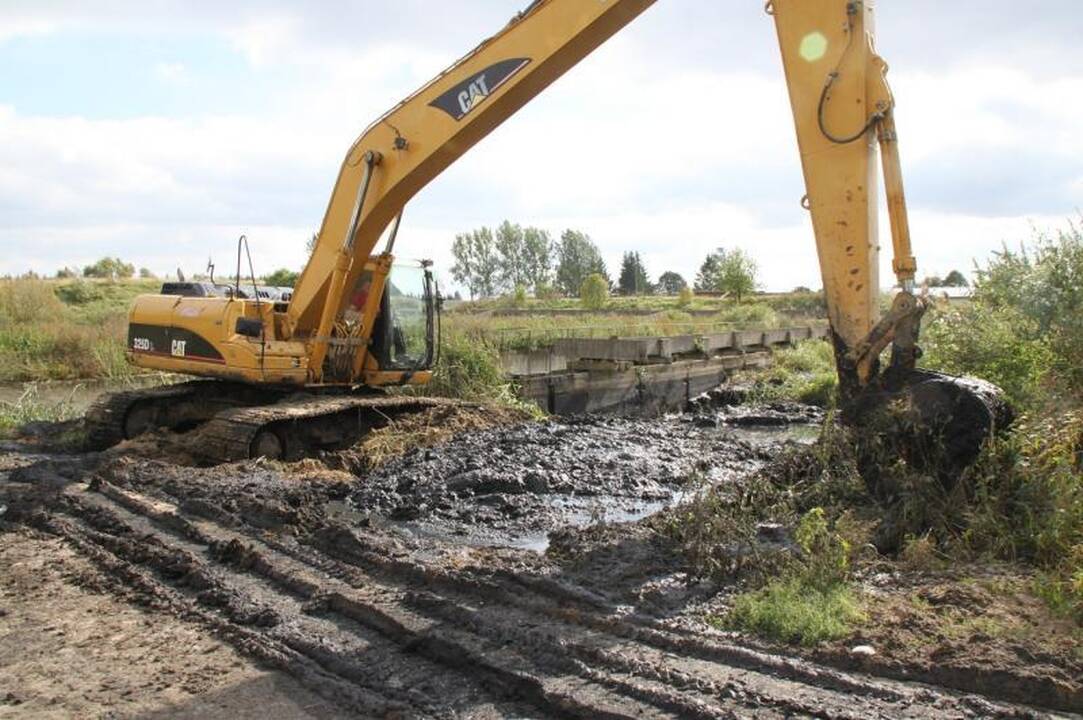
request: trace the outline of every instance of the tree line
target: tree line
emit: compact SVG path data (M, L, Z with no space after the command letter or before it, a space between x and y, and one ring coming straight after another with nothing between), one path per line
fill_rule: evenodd
M586 279L598 276L590 285L592 295L602 291L628 296L643 295L677 295L689 288L688 282L678 272L666 271L653 281L639 253L633 251L624 253L617 281L613 281L597 246L585 232L567 228L556 241L547 230L505 221L494 229L484 227L457 235L452 245L454 264L451 270L452 277L466 288L471 299L530 293L539 298L558 296L581 297ZM695 279L695 292L732 295L739 301L757 289L757 265L743 250L719 248L705 258Z

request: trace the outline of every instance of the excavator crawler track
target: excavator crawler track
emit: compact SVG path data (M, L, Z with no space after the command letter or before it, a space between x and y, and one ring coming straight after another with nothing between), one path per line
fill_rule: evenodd
M197 380L182 383L104 394L85 413L88 449L103 450L146 430L161 427L178 430L194 427L210 419L220 412L239 406L248 406L275 402L285 396L285 392L236 383L214 380ZM140 428L132 427L132 417L135 412L145 412Z
M342 445L358 439L372 429L383 425L395 416L421 411L433 407L464 404L452 399L382 395L344 395L340 396L311 396L288 400L273 405L239 408L221 412L198 430L199 440L194 445L205 460L216 463L229 462L267 455L272 457L276 454L285 459L295 459L308 454L322 445ZM272 444L279 442L280 453L264 453L259 451L261 434L273 434Z
M87 444L90 449L99 450L110 447L126 439L125 424L129 411L140 402L151 402L157 404L167 404L195 398L207 390L208 386L219 384L213 381L192 381L177 384L103 394L85 413L85 422L87 434Z

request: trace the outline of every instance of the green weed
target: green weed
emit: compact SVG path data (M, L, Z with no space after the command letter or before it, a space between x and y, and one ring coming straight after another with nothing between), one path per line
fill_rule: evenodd
M30 385L19 399L13 402L0 401L0 432L6 433L32 422L59 422L74 419L80 415L74 402L75 388L67 398L54 402L48 402L41 399L39 389L34 385Z
M836 585L823 589L809 585L797 577L775 579L759 590L742 594L737 597L729 614L715 623L720 626L753 633L778 642L802 644L808 646L824 641L842 638L850 634L855 625L865 620L865 615L852 589L844 585Z
M810 340L799 343L796 347L779 350L773 354L771 367L754 375L753 397L761 402L783 400L800 402L826 408L835 405L838 382L833 349L830 344L819 340Z

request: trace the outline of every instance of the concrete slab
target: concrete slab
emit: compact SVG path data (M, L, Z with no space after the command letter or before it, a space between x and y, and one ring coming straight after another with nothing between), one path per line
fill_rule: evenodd
M567 358L548 349L529 352L505 352L501 354L501 361L505 374L512 377L521 377L548 374L567 371L568 367Z

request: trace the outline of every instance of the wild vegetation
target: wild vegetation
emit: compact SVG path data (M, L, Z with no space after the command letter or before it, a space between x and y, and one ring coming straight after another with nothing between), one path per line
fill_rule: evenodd
M160 284L151 280L117 282L92 280L49 281L32 277L0 280L0 381L31 381L35 380L124 377L131 372L123 356L127 308L137 294L156 291Z
M1018 564L1035 574L1030 592L1045 599L1053 609L1083 624L1083 370L1083 236L1076 226L1051 235L1039 235L1017 251L1005 250L977 269L972 303L936 305L923 334L927 367L986 378L1004 388L1019 416L1013 428L988 443L977 462L960 475L946 477L942 469L910 462L882 439L875 417L859 429L842 429L829 421L818 443L781 459L740 489L707 491L664 528L681 543L694 566L707 575L724 571L743 578L751 587L718 622L781 640L807 642L834 637L860 619L847 573L837 573L826 586L808 574L815 560L806 542L810 517L822 518L827 537L837 536L836 559L847 555L838 550L871 543L882 557L896 558L906 567L935 567L953 563L1001 561ZM833 356L828 346L819 342L778 354L776 365L755 379L756 393L767 399L797 399L831 406L834 396ZM740 569L719 560L736 543L753 548L756 524L771 521L793 529L798 551L786 554L779 573L779 557L746 554ZM894 423L890 408L880 420Z

